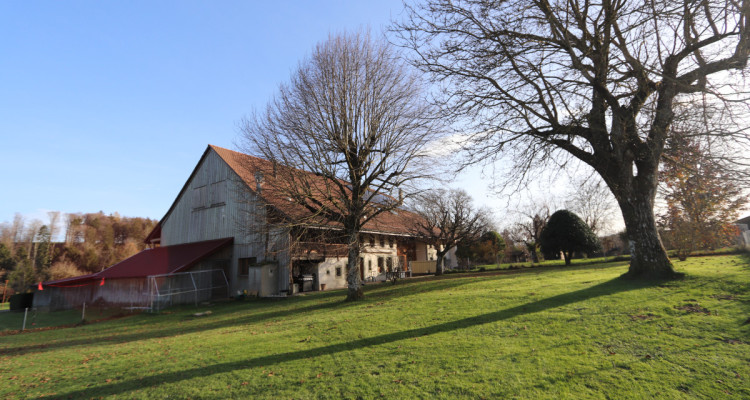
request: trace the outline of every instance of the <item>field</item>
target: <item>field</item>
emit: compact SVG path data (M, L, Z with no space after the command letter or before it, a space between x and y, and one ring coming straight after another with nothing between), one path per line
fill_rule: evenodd
M749 258L737 255L693 258L675 265L688 276L676 282L634 282L617 279L626 269L626 262L567 267L550 267L408 280L367 286L365 302L345 303L343 291L332 291L280 300L244 300L199 307L175 308L161 314L140 314L69 328L0 336L0 398L360 398L404 398L635 399L750 398L750 277ZM192 314L209 310L213 313L198 318ZM7 313L1 313L0 327Z

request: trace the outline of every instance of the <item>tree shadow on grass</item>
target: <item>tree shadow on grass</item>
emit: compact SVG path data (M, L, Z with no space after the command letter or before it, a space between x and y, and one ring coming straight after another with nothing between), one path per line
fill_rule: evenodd
M259 367L266 367L277 364L339 353L357 349L371 347L414 338L457 330L506 320L518 316L535 313L606 295L651 287L662 283L662 281L633 281L617 278L588 288L562 294L498 311L421 328L412 329L315 348L265 356L244 360L198 367L181 371L158 374L136 380L129 380L41 398L88 398L94 396L118 395L142 387L148 387L241 370Z
M0 355L8 355L17 356L31 353L48 351L75 346L89 346L93 343L104 341L107 345L127 343L133 341L148 340L194 333L198 332L285 318L291 316L331 309L343 310L359 306L365 306L376 301L386 301L408 295L413 295L452 288L471 283L469 279L445 279L432 282L400 282L394 286L389 283L367 286L365 301L353 302L344 301L346 289L318 292L308 296L302 296L285 299L260 299L245 303L247 307L232 305L221 306L214 308L214 314L208 318L191 316L196 309L176 309L178 316L172 317L174 324L168 328L143 332L123 333L117 332L110 334L103 331L87 332L83 335L79 334L73 339L0 349ZM153 315L161 321L155 321L148 316L144 316L137 322L133 321L128 327L132 330L136 330L140 327L146 327L157 322L166 323L165 315ZM248 315L237 318L230 318L226 315L234 312L249 313ZM276 304L282 305L285 309L262 311ZM199 318L206 318L201 322L194 322ZM255 306L259 307L255 310L247 310ZM128 320L121 323L127 324Z

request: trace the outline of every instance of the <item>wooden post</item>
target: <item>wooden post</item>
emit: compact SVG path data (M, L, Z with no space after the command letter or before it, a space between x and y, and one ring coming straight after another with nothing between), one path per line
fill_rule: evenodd
M23 332L25 330L26 320L27 322L27 317L28 307L26 307L25 310L23 322L22 329Z
M84 322L85 320L85 310L86 306L84 301L83 303L82 312L82 317L81 322Z

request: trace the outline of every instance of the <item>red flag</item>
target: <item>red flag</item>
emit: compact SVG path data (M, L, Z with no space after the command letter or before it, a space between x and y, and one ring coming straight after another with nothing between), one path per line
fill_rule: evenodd
M43 290L43 286L41 280L38 284L38 290L41 291Z
M103 277L99 285L99 286L103 286L105 282L105 281L104 277Z

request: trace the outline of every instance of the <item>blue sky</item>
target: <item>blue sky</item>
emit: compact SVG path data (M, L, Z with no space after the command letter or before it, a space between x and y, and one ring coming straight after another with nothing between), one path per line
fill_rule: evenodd
M254 1L0 2L0 168L3 182L0 197L0 221L10 221L17 211L32 219L46 217L46 209L67 212L118 212L122 215L162 218L208 143L233 148L237 133L236 122L255 107L261 108L298 63L327 33L367 26L377 33L402 11L401 1L349 1Z
M0 194L0 223L12 220L15 213L47 221L47 211L113 213L158 219L164 215L209 143L235 149L237 122L254 108L262 108L312 47L331 33L368 27L377 35L394 19L401 19L402 0L354 1L157 1L68 1L0 2L0 167L2 183ZM457 177L450 186L465 188L479 204L493 207L500 228L514 218L507 208L518 196L499 197L487 189L491 181L482 178L481 168L471 168ZM529 198L547 197L560 191L543 184Z

